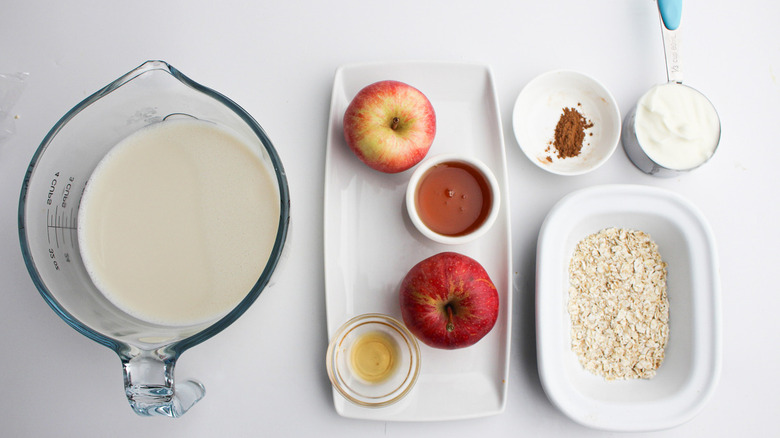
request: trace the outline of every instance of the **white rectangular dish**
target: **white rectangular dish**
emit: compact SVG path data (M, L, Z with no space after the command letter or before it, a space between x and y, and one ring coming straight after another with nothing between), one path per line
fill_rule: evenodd
M368 312L384 313L402 321L398 293L401 280L416 263L439 252L455 251L475 259L487 270L499 293L500 309L497 322L491 332L473 346L457 350L438 350L420 343L422 367L418 381L412 392L397 404L382 408L365 408L350 403L333 390L334 406L340 415L352 418L403 421L430 421L479 417L503 412L506 402L512 308L511 247L507 177L503 134L493 78L488 66L472 64L407 62L351 65L338 68L334 79L327 144L324 196L324 259L328 337L332 337L337 329L351 317ZM386 78L405 82L421 90L432 103L437 117L437 133L427 157L445 153L468 154L482 161L493 171L501 189L499 217L488 232L474 242L460 245L444 245L427 240L413 226L405 210L404 198L408 179L415 168L396 174L385 174L373 170L358 160L344 141L342 119L349 102L362 87Z
M703 406L715 389L721 366L721 329L720 288L715 244L710 228L699 211L679 195L659 188L628 185L609 185L588 188L570 194L557 203L549 213L541 229L537 251L537 277L536 298L538 367L544 390L555 405L574 420L589 427L615 431L647 431L674 427L692 418ZM571 347L571 319L567 310L569 282L569 263L577 243L589 235L610 227L634 229L648 233L657 244L660 255L667 264L667 292L669 303L669 336L664 359L653 378L642 380L621 380L607 381L582 367Z

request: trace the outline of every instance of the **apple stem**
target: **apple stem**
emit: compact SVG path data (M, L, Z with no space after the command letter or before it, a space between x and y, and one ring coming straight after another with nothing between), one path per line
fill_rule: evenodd
M448 305L447 303L446 308L448 315L448 321L446 327L447 332L452 332L454 329L453 316L452 311L452 307L449 303Z
M392 130L396 130L398 128L400 121L401 120L397 117L394 117L392 120L391 128Z

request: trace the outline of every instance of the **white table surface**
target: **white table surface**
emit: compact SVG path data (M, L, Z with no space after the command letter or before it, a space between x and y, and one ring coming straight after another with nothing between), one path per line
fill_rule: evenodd
M0 73L29 72L21 99L12 110L16 134L0 144L0 435L8 437L175 436L437 436L607 436L574 423L552 405L543 392L536 365L534 318L535 243L543 219L556 200L578 188L605 183L633 183L669 188L685 196L701 209L713 228L720 254L723 320L723 365L719 386L701 413L687 424L646 436L768 436L777 433L780 349L778 345L780 294L776 277L780 263L780 239L777 232L780 147L779 137L780 7L776 2L685 1L683 16L683 65L687 83L707 94L719 111L724 129L718 154L704 167L678 178L658 179L638 172L620 148L603 167L586 176L560 177L539 170L521 153L512 133L511 110L517 94L532 77L560 67L594 75L612 91L624 115L648 87L665 80L662 45L653 0L470 1L454 0L384 2L333 0L327 2L269 1L138 1L118 3L80 0L67 2L0 0ZM16 213L21 183L30 158L51 126L77 102L147 59L164 59L195 80L234 99L259 121L275 144L287 170L292 200L293 230L287 248L289 259L251 309L225 332L185 353L178 363L176 377L196 377L207 386L207 396L181 419L141 418L132 413L123 394L120 363L114 353L73 331L48 308L31 282L20 253ZM343 419L334 410L323 358L327 346L322 234L324 162L329 102L335 68L347 63L400 60L479 62L490 66L495 76L510 172L514 295L511 364L507 410L498 416L439 423L391 423Z

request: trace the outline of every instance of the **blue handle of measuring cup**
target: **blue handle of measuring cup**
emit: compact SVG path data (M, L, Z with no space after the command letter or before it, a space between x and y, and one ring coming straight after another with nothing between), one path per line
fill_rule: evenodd
M657 0L660 13L665 27L669 30L675 30L680 26L682 7L682 0Z

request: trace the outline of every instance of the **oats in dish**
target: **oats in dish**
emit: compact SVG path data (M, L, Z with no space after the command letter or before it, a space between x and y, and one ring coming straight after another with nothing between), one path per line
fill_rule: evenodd
M645 232L618 228L607 228L585 238L577 244L569 266L569 293L568 310L571 320L571 346L585 369L608 380L622 379L653 378L664 357L664 351L669 335L668 319L669 307L666 289L666 263L662 260L656 243Z

